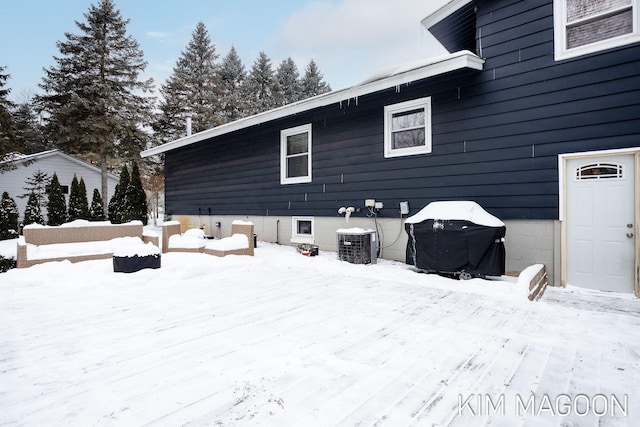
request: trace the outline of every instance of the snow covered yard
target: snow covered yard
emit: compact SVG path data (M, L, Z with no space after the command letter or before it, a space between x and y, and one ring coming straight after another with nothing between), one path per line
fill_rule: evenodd
M493 282L477 279L463 282L417 273L401 263L382 261L377 265L363 266L339 262L333 252L305 258L292 248L260 243L253 257L232 256L219 258L202 254L174 253L162 254L162 268L129 274L113 273L111 260L50 263L0 274L0 425L268 425L272 426L389 425L636 425L640 410L640 302L631 296L582 290L548 288L541 302L528 302L525 287L514 282Z

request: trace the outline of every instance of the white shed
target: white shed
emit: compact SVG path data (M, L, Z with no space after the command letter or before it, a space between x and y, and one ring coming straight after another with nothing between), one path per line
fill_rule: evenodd
M16 166L14 169L0 173L0 195L6 191L16 201L21 219L28 199L19 197L26 193L27 179L31 178L37 170L47 173L49 179L56 172L68 202L69 191L75 173L78 180L84 178L89 203L91 203L93 191L96 187L102 195L101 186L101 173L100 168L55 149L30 155L16 155L10 162ZM112 196L119 177L113 174L108 174L108 200ZM47 212L42 212L45 217Z

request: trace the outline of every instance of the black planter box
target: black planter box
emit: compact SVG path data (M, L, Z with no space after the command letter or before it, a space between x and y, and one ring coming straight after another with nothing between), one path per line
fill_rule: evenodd
M161 258L160 254L154 254L152 255L140 256L136 255L132 256L113 256L113 264L114 272L132 273L146 268L157 269L161 267Z

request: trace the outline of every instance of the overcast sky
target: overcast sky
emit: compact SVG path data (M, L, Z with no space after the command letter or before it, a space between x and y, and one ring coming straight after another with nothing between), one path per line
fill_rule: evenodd
M170 75L177 60L189 41L198 21L203 21L221 59L234 44L248 71L261 50L270 57L274 70L283 59L292 56L301 73L310 59L314 59L333 89L341 89L356 84L375 72L390 66L447 53L420 24L421 20L449 0L279 0L275 1L257 0L113 0L123 17L130 20L127 30L139 43L149 64L144 77L153 77L158 87ZM43 74L42 68L53 65L53 55L60 55L55 41L65 40L64 32L79 33L74 21L86 22L84 16L91 4L97 4L98 0L0 0L0 63L11 76L8 82L12 100L19 102L36 93Z

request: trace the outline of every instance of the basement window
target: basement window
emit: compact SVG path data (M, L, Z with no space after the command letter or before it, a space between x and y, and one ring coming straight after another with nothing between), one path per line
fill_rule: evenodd
M291 243L305 243L314 244L314 217L292 217L292 234Z
M281 131L281 184L286 184L307 183L312 181L311 158L312 136L312 128L311 123L297 127L288 129Z
M640 34L638 30L639 18L638 4L639 0L554 0L554 22L555 56L556 60L564 59L595 52L640 41Z
M384 140L384 154L386 158L431 153L431 98L427 97L388 106L384 108L384 127L385 131Z

